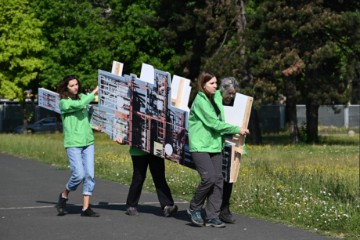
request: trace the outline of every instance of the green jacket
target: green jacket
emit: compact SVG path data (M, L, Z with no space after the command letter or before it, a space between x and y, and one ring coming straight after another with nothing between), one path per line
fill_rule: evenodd
M214 108L207 96L203 92L199 91L197 94L190 110L188 131L190 152L207 152L212 153L221 152L223 149L223 144L224 144L222 135L227 134L235 134L240 132L240 127L226 123L224 121L224 111L222 101L222 97L220 91L216 91L214 96L214 100L220 111L220 116L218 117Z
M60 108L63 126L64 138L64 147L81 147L90 145L94 143L94 137L92 128L90 123L87 109L87 105L94 99L94 94L91 93L86 95L82 94L79 94L80 100L73 100L69 98L60 100Z

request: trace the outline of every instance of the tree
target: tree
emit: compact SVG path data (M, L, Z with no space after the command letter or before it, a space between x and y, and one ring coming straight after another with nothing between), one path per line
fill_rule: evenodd
M346 103L349 99L349 87L357 65L350 57L355 54L349 51L350 45L342 46L349 38L353 39L351 30L349 26L356 28L355 21L351 23L345 21L346 11L355 11L355 15L359 15L357 11L359 3L352 1L344 3L330 4L326 1L284 1L265 1L261 2L251 22L251 35L255 41L250 43L253 50L258 49L251 54L255 60L252 68L257 82L261 79L273 84L277 92L286 96L286 103L290 113L290 120L296 125L296 103L305 102L307 110L307 118L306 133L308 142L318 142L318 107L323 104L331 105L341 103ZM348 4L353 5L352 10L347 8ZM296 136L293 136L292 142L296 142ZM343 35L338 35L340 31Z
M42 33L41 28L43 23L32 14L27 0L10 0L8 1L1 1L0 6L0 81L0 95L9 99L17 99L22 102L24 101L26 95L24 90L27 90L30 83L36 79L40 71L44 66L39 54L44 48L44 42L42 39Z
M205 36L196 31L198 19L195 13L197 8L204 5L203 1L193 1L171 0L162 0L157 8L157 13L160 18L161 27L159 29L162 39L161 44L166 47L174 50L174 56L172 61L174 72L181 76L189 78L190 80L194 80L199 73L201 57L204 49L204 38Z
M162 34L163 23L164 19L162 19L157 11L161 2L152 0L142 0L140 1L122 1L120 4L119 1L111 1L110 4L111 14L110 19L112 31L112 37L111 48L117 60L123 62L127 73L140 73L142 63L147 63L152 65L156 68L167 71L173 70L174 61L176 58L174 50L166 44Z
M63 1L53 0L44 1L40 0L32 0L32 8L38 18L44 21L43 31L46 39L46 47L44 51L44 60L46 64L46 69L40 73L41 86L51 89L55 89L58 85L64 75L75 74L79 77L82 83L83 87L88 88L93 87L97 81L97 70L100 69L110 70L113 58L113 54L109 48L112 38L109 26L108 19L109 10L106 1L73 1L67 0Z
M18 99L22 106L24 119L23 120L24 129L27 129L27 122L28 118L25 105L26 92L29 88L32 82L37 79L39 73L44 67L43 61L40 58L40 54L44 47L44 42L42 39L42 33L41 28L43 23L34 16L30 10L28 1L24 0L11 0L7 1L1 1L0 6L0 70L0 96L10 99Z

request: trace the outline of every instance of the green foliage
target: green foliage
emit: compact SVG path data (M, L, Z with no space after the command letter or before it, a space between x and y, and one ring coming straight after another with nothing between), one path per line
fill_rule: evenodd
M52 89L56 88L64 75L70 74L74 74L78 75L82 84L86 88L92 88L97 82L97 69L110 70L112 60L112 54L109 45L111 41L110 29L106 27L108 24L104 16L106 12L105 6L101 5L92 5L91 1L72 1L68 0L64 1L50 0L48 1L32 0L32 7L38 18L44 21L44 33L46 40L46 47L44 55L44 60L46 64L46 69L40 73L41 86Z
M124 62L126 70L135 73L139 73L142 62L149 63L159 68L165 68L160 57L165 53L161 51L161 46L158 45L160 39L159 32L154 28L157 22L157 18L155 10L155 1L138 1L135 3L131 3L128 5L117 5L114 1L112 6L113 11L112 20L112 24L116 33L112 42L112 47L114 50L118 60Z
M24 100L25 95L24 91L27 90L31 82L37 78L39 71L43 69L43 61L40 59L39 54L44 48L44 43L42 40L42 33L41 28L43 23L32 14L27 0L10 0L8 1L1 1L0 6L0 91L0 95L6 98Z
M186 43L186 38L180 33L187 30L176 31L177 29L184 28L184 25L179 26L178 23L182 21L181 10L185 8L183 1L172 1L171 3L164 1L143 0L134 2L130 1L124 1L120 5L117 0L110 3L110 8L112 9L111 20L111 25L114 31L111 46L114 51L115 59L124 62L127 73L139 73L140 69L142 63L148 63L159 69L165 70L180 75L175 72L179 69L183 47Z

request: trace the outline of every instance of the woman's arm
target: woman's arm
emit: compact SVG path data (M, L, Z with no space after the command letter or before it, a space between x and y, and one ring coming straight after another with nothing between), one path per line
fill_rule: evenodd
M80 100L64 99L60 100L60 109L62 113L69 113L78 111L83 109L84 108L94 100L95 96L98 92L98 86L96 86L96 87L91 93L86 95L82 94L80 94Z
M219 119L216 115L215 111L211 105L211 103L204 100L197 100L199 101L195 101L192 107L193 114L206 126L211 129L222 134L234 134L241 133L240 128L240 127L230 124L227 123Z
M94 100L94 96L95 97L93 93L89 93L91 94L83 95L81 96L80 100L64 99L60 100L60 109L62 113L69 113L78 111L83 109L90 103Z

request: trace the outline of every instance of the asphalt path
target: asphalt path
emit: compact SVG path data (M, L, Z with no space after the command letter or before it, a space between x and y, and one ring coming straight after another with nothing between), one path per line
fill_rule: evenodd
M137 239L162 240L285 240L322 240L331 239L324 236L297 228L235 214L236 224L227 224L225 228L198 227L191 223L186 212L189 203L181 200L175 200L180 209L176 216L168 218L163 216L155 193L143 192L140 201L139 216L129 216L125 214L126 207L125 203L128 190L128 186L96 178L95 192L91 199L92 209L102 215L98 218L80 217L82 200L81 191L82 186L75 192L71 193L68 203L68 214L64 216L57 216L55 205L59 194L63 189L70 174L70 170L59 170L53 167L32 160L19 158L0 153L0 240L65 240L69 239L84 240L120 240L125 239L133 240Z

